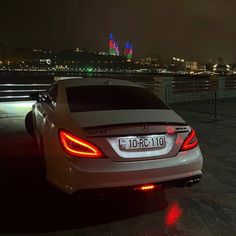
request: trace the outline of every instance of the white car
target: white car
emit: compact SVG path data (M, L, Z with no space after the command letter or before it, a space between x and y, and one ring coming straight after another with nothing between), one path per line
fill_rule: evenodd
M30 134L35 136L44 156L46 177L48 181L60 189L70 194L86 190L110 189L119 187L140 190L148 190L163 187L170 187L189 186L200 181L202 174L203 159L195 132L184 120L153 94L143 87L137 84L123 80L103 79L72 78L58 80L54 83L38 98L31 111L27 115L25 120L26 128Z

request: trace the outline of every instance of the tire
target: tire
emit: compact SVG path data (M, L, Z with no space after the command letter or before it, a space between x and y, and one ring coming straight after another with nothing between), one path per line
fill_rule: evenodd
M29 112L28 112L25 118L25 126L26 130L31 137L35 138L35 134L34 130L33 119L32 111L31 111Z

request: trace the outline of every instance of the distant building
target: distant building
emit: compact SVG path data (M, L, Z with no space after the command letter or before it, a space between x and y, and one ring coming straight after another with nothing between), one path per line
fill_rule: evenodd
M223 75L229 73L230 71L230 66L226 64L215 64L213 67L213 72Z
M133 54L133 46L129 40L128 42L126 42L124 53L124 55L127 59L128 60L132 60Z
M201 63L195 62L186 62L186 70L190 72L205 72L206 70L206 65Z
M112 33L110 33L109 38L109 55L112 55L119 56L120 52L119 54L119 47L117 42L114 37Z
M198 66L198 62L188 62L187 60L186 65L186 69L190 71L194 71L197 70Z

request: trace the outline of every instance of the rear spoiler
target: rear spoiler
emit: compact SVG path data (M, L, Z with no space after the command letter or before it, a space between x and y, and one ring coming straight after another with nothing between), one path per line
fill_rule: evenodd
M180 126L184 126L189 125L185 122L139 122L135 123L126 123L116 124L108 125L98 126L94 125L96 126L83 127L83 130L87 130L96 129L94 128L99 129L107 128L114 127L112 128L116 127L127 126L133 125L131 126L140 125L167 125Z

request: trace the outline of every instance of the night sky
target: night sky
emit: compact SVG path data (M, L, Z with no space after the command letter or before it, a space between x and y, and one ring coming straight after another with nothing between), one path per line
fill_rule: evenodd
M164 56L175 56L184 58L190 60L197 60L206 61L221 56L228 62L236 62L236 0L199 0L197 1L189 0L90 0L10 0L1 2L0 26L0 41L15 46L25 46L41 48L66 49L71 48L88 48L97 51L103 51L107 50L108 33L112 32L117 40L122 51L126 40L131 40L133 44L136 56L145 56L151 53L155 53Z

